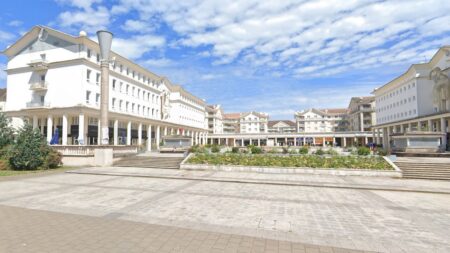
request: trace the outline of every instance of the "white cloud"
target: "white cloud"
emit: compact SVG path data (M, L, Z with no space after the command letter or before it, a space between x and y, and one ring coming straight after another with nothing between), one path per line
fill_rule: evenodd
M304 71L322 69L324 73L332 75L358 68L358 62L363 62L362 68L376 67L380 64L405 64L400 59L404 60L403 56L398 55L403 51L408 51L408 55L419 55L440 45L434 44L424 48L416 46L423 40L435 40L447 35L450 29L444 25L450 22L450 5L444 0L419 0L406 2L401 0L386 1L354 0L345 1L333 0L306 1L300 0L273 1L241 0L208 1L188 0L183 1L151 0L121 0L118 4L112 7L113 13L138 12L141 19L145 20L157 17L178 33L180 44L189 47L208 47L212 49L208 52L202 51L202 55L214 57L213 64L226 64L238 61L260 68L274 69L278 71L282 68L285 73L309 75ZM313 76L315 71L308 71ZM363 59L369 57L373 59Z
M8 26L14 27L18 27L22 25L23 23L22 21L18 20L13 20L9 22L8 21Z
M134 20L128 19L130 20L126 20L124 24L121 27L124 31L129 32L133 32L144 33L149 32L154 30L154 27L149 23L151 22L147 22L139 20Z
M146 66L151 68L152 67L159 67L159 68L172 66L177 64L171 60L167 58L156 58L154 59L147 59L142 62L142 64Z
M134 36L126 39L122 38L114 38L112 45L112 49L116 52L125 57L132 59L137 59L141 57L146 53L152 50L156 49L161 48L165 45L165 41L164 37L152 35L140 35Z
M60 26L64 27L79 28L84 29L89 31L93 31L106 28L110 22L110 13L107 7L101 6L92 6L95 4L101 3L101 0L56 0L63 4L67 4L77 8L76 10L66 11L59 14L58 18Z

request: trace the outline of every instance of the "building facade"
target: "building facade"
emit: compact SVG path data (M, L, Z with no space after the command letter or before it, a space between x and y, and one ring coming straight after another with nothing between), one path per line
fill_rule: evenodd
M224 114L222 109L220 105L207 105L206 108L208 129L209 133L218 134L220 134L224 132L224 120L223 118Z
M349 123L349 131L359 131L363 132L367 131L371 131L371 127L376 124L375 100L375 96L368 96L364 97L355 97L351 98L348 108L348 114L347 119Z
M7 72L7 96L5 109L16 125L21 125L26 120L41 131L49 141L58 128L60 135L59 143L63 145L72 144L88 145L98 143L100 108L100 62L99 45L87 37L85 32L80 32L80 36L73 36L42 26L35 26L15 43L2 52L8 57ZM191 136L194 143L206 142L207 131L205 124L205 102L186 91L181 86L172 84L167 78L159 76L114 52L110 52L112 61L109 67L109 123L110 144L142 145L146 142L149 149L153 146L159 147L162 135L178 134Z
M273 121L269 121L268 124L268 132L271 133L294 133L297 131L296 127L296 123L290 120L277 120Z
M0 112L4 110L5 105L6 101L6 97L7 91L5 87L4 89L0 89Z
M450 47L446 46L439 49L429 62L420 64L413 64L405 73L377 89L373 91L377 106L376 110L377 116L377 125L373 127L377 142L381 144L380 134L387 137L382 139L383 146L390 149L393 143L393 138L402 135L410 133L421 134L416 139L426 139L428 134L432 142L436 142L435 137L439 132L439 143L441 150L448 150L448 129L450 114ZM437 144L428 144L416 141L424 146ZM407 144L412 143L410 139Z
M240 115L239 124L239 132L242 133L267 133L268 131L268 120L269 116L268 115L264 113L253 112L249 112L247 113L243 113Z
M297 126L297 132L302 133L317 133L334 132L345 131L345 127L343 122L346 118L347 113L347 109L343 108L327 109L320 109L310 108L312 109L305 110L295 113L295 117Z

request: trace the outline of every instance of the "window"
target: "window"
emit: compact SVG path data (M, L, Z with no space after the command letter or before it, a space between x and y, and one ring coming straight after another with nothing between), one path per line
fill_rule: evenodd
M90 81L91 70L88 69L87 71L86 78L87 82L91 82Z
M96 100L95 98L96 105L98 105L100 101L100 94L98 93L96 93Z
M120 90L119 90L122 94L123 90L123 84L124 83L120 82Z
M132 111L134 114L135 110L135 105L136 104L132 103Z
M123 71L123 65L121 63L120 68L120 73L124 72Z
M128 113L129 109L129 102L126 102L126 110Z
M87 49L87 58L91 58L91 50L89 49Z
M99 85L100 79L100 73L96 73L96 84Z
M46 81L45 80L46 75L44 74L42 75L40 75L40 81L42 82Z
M116 90L116 81L114 78L112 81L112 89L115 90Z
M112 108L115 109L116 105L116 98L112 98Z
M135 87L132 87L132 94L130 95L135 96Z
M96 61L99 62L100 62L100 54L97 53L96 56Z
M123 110L123 102L121 99L119 102L119 109L122 110Z
M86 103L89 104L90 102L90 96L91 92L90 91L86 91Z
M127 84L126 88L126 92L124 93L128 94L129 90L129 85Z

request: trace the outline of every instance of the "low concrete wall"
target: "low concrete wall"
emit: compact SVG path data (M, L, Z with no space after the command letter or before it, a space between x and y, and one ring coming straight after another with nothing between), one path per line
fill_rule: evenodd
M78 156L66 156L68 155L62 157L62 159L63 165L68 166L76 166L74 167L83 166L94 166L95 164L94 156L92 155L82 156L76 155Z
M288 167L265 167L251 166L229 165L216 165L194 164L190 164L185 162L194 154L190 154L180 165L180 169L189 170L201 170L220 171L243 172L251 172L281 174L313 174L328 175L351 176L364 176L387 177L391 177L398 178L402 177L401 171L395 166L393 171L379 170L346 169L324 168L310 168Z

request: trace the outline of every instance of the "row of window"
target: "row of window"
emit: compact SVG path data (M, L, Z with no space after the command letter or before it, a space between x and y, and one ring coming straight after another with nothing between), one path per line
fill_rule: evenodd
M415 109L407 111L404 112L396 113L395 113L391 115L386 116L378 118L377 117L377 121L381 123L393 120L400 119L401 119L412 116L416 116L417 112L417 110Z
M405 85L394 90L378 98L377 97L377 102L380 102L396 96L400 95L404 92L405 92L410 89L415 87L415 82L414 82L411 84Z
M117 98L112 98L112 109L115 110L123 111L137 114L138 115L156 117L158 117L159 113L159 109L152 108L138 104L133 103L128 101L121 100L115 99Z
M158 86L158 82L134 70L131 70L131 68L123 65L124 64L117 64L115 61L112 65L112 70L113 70L117 72L130 78L132 78L138 81L153 87L157 87ZM95 56L95 61L100 64L100 54L92 51L91 49L87 49L87 58L91 60L91 58Z
M407 99L406 98L396 102L382 107L377 109L377 112L380 112L389 110L400 106L409 103L416 101L416 96L412 96Z

